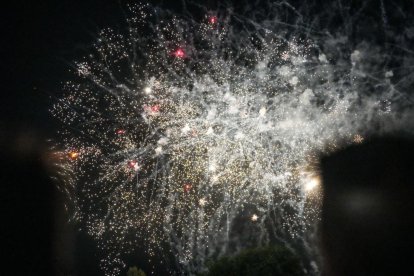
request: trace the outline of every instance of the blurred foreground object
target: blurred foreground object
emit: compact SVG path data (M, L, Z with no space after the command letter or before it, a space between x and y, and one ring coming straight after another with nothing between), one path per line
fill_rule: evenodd
M268 276L283 276L287 275L294 276L304 275L301 266L299 258L290 250L282 246L269 246L243 250L237 255L230 257L224 257L213 263L209 266L209 270L207 276L232 275L243 276L241 275L249 276L253 275Z
M351 146L321 160L322 177L324 193L321 228L325 275L414 275L414 269L412 265L414 245L411 238L413 230L414 190L413 182L414 178L414 143L412 139L391 137L373 139L365 143Z

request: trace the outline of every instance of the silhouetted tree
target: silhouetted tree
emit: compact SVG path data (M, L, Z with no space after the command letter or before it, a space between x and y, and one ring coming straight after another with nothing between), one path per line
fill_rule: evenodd
M143 270L139 269L135 266L134 267L130 267L127 273L127 276L146 276L146 274Z
M228 257L224 257L209 265L208 272L204 275L211 276L225 275L232 276L230 275L239 276L246 275L275 276L283 276L287 275L291 276L300 275L304 275L299 258L292 252L286 248L281 246L268 246L266 247L254 248L245 250L234 256Z

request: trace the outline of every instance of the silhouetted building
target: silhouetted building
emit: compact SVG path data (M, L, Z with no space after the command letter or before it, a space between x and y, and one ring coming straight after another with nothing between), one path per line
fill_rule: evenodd
M321 164L324 193L321 227L325 275L414 275L414 245L412 237L414 229L414 141L403 138L377 138L360 145L353 145L321 160Z

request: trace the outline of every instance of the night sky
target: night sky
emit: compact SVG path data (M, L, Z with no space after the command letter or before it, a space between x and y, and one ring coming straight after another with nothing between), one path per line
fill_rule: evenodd
M54 137L57 123L49 113L49 109L60 92L62 82L70 76L68 72L72 61L82 56L93 41L98 30L106 26L118 26L123 14L118 1L48 1L11 1L2 8L2 42L1 49L2 59L1 66L2 75L0 131L1 169L1 186L2 254L5 265L1 271L9 271L11 275L22 275L28 273L32 275L103 275L99 270L94 243L85 235L79 234L72 225L66 225L67 217L62 208L62 198L49 176L47 156L43 155L47 152L46 140Z
M71 77L69 70L72 62L88 52L88 48L95 40L97 31L105 27L116 28L124 24L122 5L119 1L110 1L88 0L79 1L59 0L45 0L43 1L10 1L2 7L1 64L2 87L0 89L0 166L1 170L0 183L1 221L2 234L1 249L3 261L6 265L1 268L0 275L5 271L10 271L9 275L103 275L99 268L99 257L96 252L94 242L84 234L77 232L74 226L66 224L67 216L63 210L62 197L49 177L48 158L45 154L47 146L46 140L55 138L57 122L48 111L60 93L63 82ZM136 260L130 260L130 264L139 266L146 270L146 263L139 260L141 255L138 251ZM180 6L165 0L167 7L174 9ZM213 1L203 1L209 5L213 8ZM403 1L406 8L410 7L409 1Z

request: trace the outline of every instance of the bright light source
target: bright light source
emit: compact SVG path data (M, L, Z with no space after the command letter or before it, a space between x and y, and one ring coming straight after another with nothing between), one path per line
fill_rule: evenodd
M69 155L68 153L70 159L75 160L79 157L79 153L75 151L71 151L70 153L69 151Z
M319 184L319 179L314 177L314 178L309 179L307 183L306 182L304 189L305 187L305 191L309 191L307 192L314 190Z
M152 91L151 87L146 87L145 86L144 91L146 94L150 94Z
M185 57L185 53L183 49L179 48L172 54L176 57L179 58L183 58Z
M218 19L217 16L211 16L209 19L210 24L216 24Z
M251 220L255 222L256 221L257 221L259 217L255 214L253 214L251 218Z
M201 198L200 200L199 198L199 205L203 207L204 206L206 206L204 205L208 202L207 201L205 198Z

